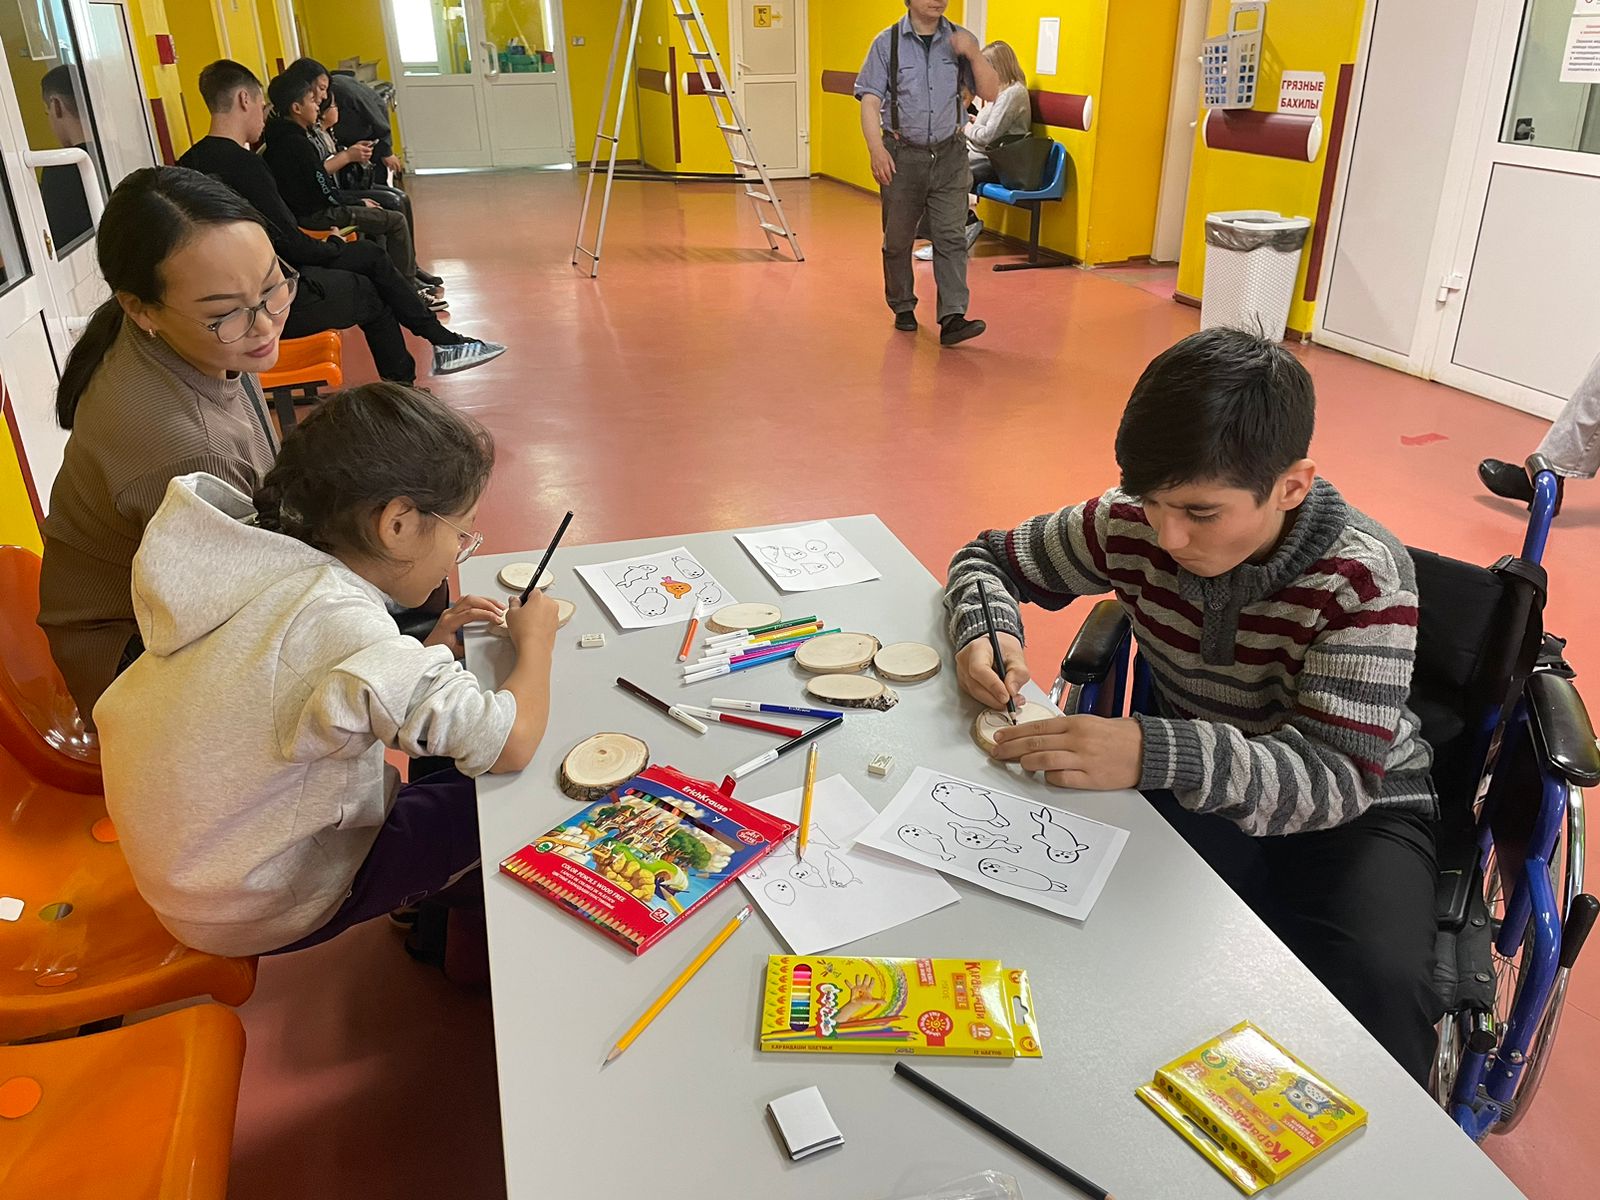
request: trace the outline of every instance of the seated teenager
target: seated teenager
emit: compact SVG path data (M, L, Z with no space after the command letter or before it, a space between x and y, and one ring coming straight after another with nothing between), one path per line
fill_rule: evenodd
M301 72L285 71L272 80L266 93L273 110L264 127L262 157L276 182L279 194L302 228L325 229L350 226L385 249L398 272L405 278L416 281L416 264L410 229L402 214L361 198L347 204L323 164L323 156L311 135L321 108L315 84Z
M61 256L81 237L92 229L93 221L77 165L55 165L39 168L39 188L56 253ZM62 64L45 73L40 82L42 98L51 130L61 147L87 150L88 137L79 108L80 85L74 66Z
M173 480L134 560L133 593L147 650L106 692L97 708L107 806L137 886L166 928L186 946L237 957L304 948L453 885L477 865L479 846L474 776L526 767L546 728L557 603L536 591L525 606L469 596L452 608L425 644L397 632L385 603L420 604L479 543L471 529L493 466L493 442L481 426L421 391L381 382L334 395L292 430L255 498L204 472ZM447 642L467 622L505 620L517 662L498 691L485 690L454 658ZM453 759L455 766L400 787L384 749Z
M402 189L379 183L372 163L374 144L368 140L341 147L333 132L340 117L336 96L330 91L323 101L316 124L308 131L322 158L324 168L335 181L339 198L346 205L368 200L403 215L415 246L415 222L410 196ZM443 295L442 279L418 266L415 273L417 280L430 295Z
M329 77L329 92L339 105L339 116L332 124L332 131L338 143L348 146L363 142L372 142L376 182L396 188L405 171L404 164L395 152L388 108L376 90L357 79L353 71L343 68L330 71L312 59L302 59L295 62L311 64L318 68L318 74Z
M379 372L384 379L408 383L415 379L415 362L400 330L401 325L433 345L433 374L443 374L475 367L503 354L505 346L462 336L445 328L417 294L415 281L402 277L382 249L368 242L319 241L304 234L279 193L271 171L248 147L259 138L265 124L265 98L259 81L249 69L231 60L219 60L203 69L198 83L211 115L210 131L182 156L180 164L218 178L249 201L265 217L280 257L301 271L304 287L285 334L290 337L359 325L366 336Z
M971 696L998 709L1027 682L1020 601L1058 610L1077 597L1112 593L1126 612L1153 679L1157 715L1117 719L1072 715L1000 730L995 755L1067 788L1140 789L1174 827L1419 1083L1428 1078L1440 1005L1431 985L1435 872L1430 751L1407 704L1415 654L1418 598L1412 561L1391 533L1349 505L1308 456L1316 406L1311 379L1292 353L1249 333L1215 328L1185 339L1152 361L1132 391L1115 443L1122 486L1084 503L1034 518L1012 530L988 530L954 556L945 595L961 684ZM978 587L987 585L1004 650L1004 681L995 672Z
M255 375L276 363L279 337L297 287L294 272L279 261L260 215L225 185L180 167L135 170L116 188L106 206L97 238L98 263L113 296L101 305L69 355L55 398L59 424L70 432L45 519L39 622L85 722L107 684L142 650L130 592L130 566L142 535L173 477L202 470L243 491L254 491L273 462L276 444Z

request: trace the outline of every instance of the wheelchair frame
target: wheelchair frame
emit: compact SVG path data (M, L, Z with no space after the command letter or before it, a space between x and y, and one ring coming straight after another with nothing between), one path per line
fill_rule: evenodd
M1583 892L1585 869L1584 787L1600 785L1600 755L1589 718L1567 671L1536 670L1503 723L1497 711L1487 719L1478 734L1487 752L1473 820L1478 875L1469 906L1470 923L1482 932L1461 931L1462 936L1492 937L1495 999L1490 1011L1460 1006L1440 1021L1434 1094L1456 1123L1477 1142L1492 1132L1509 1133L1524 1115L1541 1080L1557 1032L1569 974L1600 909L1600 902ZM1151 711L1152 683L1148 665L1134 651L1131 624L1115 599L1095 605L1067 653L1049 697L1061 711L1111 716ZM1495 833L1502 795L1496 788L1497 766L1518 750L1527 738L1541 777L1538 807L1521 842L1502 841ZM1520 557L1535 566L1541 561L1559 502L1556 477L1546 462L1535 457L1528 465L1536 489ZM1556 860L1564 853L1563 878L1557 883ZM1509 996L1501 997L1508 976L1513 984Z

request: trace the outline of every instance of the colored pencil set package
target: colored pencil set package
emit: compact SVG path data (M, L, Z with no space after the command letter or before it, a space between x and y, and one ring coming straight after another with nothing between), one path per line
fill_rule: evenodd
M774 955L769 957L761 1014L760 1049L772 1052L850 1053L1038 1058L1042 1052L1026 970L1009 969L996 960L866 958L862 957Z
M502 861L500 870L565 910L589 921L639 955L795 832L796 825L741 803L720 788L666 767L651 766Z
M1135 1089L1138 1096L1248 1196L1275 1184L1366 1123L1368 1114L1250 1022L1243 1022L1158 1069L1153 1082Z

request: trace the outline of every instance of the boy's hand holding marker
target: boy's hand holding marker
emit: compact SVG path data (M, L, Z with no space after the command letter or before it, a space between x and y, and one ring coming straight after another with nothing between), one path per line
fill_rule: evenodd
M1020 640L1012 634L1000 632L998 636L1006 673L1004 683L996 672L990 641L984 638L975 639L962 648L956 656L957 674L964 691L984 705L997 710L1006 709L1008 698L1020 704L1022 688L1031 679Z

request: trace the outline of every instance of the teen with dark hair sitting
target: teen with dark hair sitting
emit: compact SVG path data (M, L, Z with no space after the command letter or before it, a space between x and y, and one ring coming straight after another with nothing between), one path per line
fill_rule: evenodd
M416 241L414 212L409 195L402 189L379 182L373 165L374 145L368 140L351 145L341 145L332 130L338 126L340 114L336 97L331 90L323 100L316 123L307 131L322 158L324 168L333 179L341 202L347 205L369 200L402 215L410 229L413 247ZM415 278L432 295L442 294L443 279L417 266Z
M415 379L415 363L400 331L401 324L433 345L433 374L443 374L475 367L503 354L505 346L461 336L445 328L417 294L415 281L402 277L382 249L369 242L319 241L304 234L279 193L271 171L248 147L260 137L265 123L264 97L260 83L249 69L231 60L219 60L201 71L199 86L211 114L211 130L183 155L179 164L218 178L251 203L265 217L280 257L301 270L304 283L288 336L359 325L366 335L381 377L407 383Z
M1127 613L1153 680L1157 715L1115 719L1075 714L998 731L995 754L1064 787L1143 790L1158 810L1420 1083L1428 1078L1440 1005L1432 987L1435 801L1429 778L1431 752L1407 703L1415 654L1418 598L1412 560L1391 533L1349 505L1308 456L1316 412L1312 380L1289 351L1248 333L1216 328L1187 338L1153 360L1134 388L1115 441L1122 486L1086 503L1034 518L1011 530L988 530L954 556L946 594L960 680L968 694L998 709L1027 682L1020 601L1056 610L1078 597L1112 592ZM1005 679L996 676L977 586L991 595L1004 653Z

